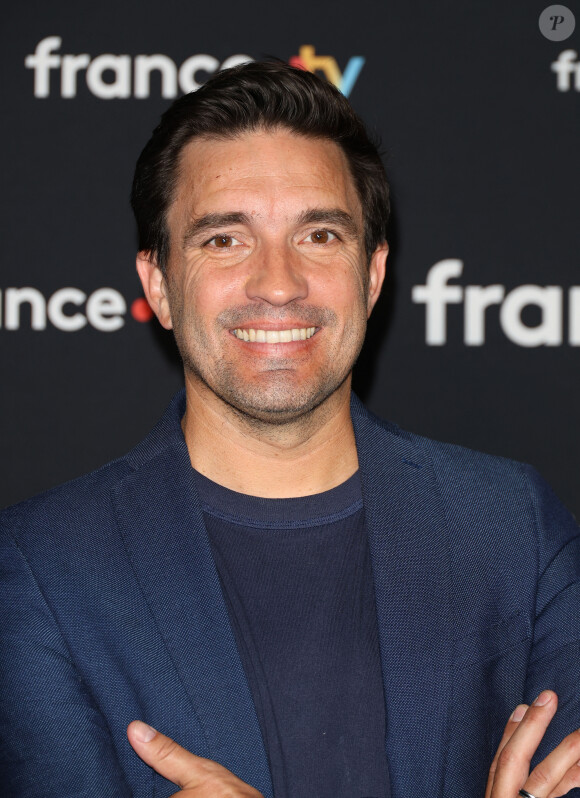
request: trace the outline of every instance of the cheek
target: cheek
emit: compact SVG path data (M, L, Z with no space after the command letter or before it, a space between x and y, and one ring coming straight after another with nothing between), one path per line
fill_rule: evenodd
M205 309L209 309L222 291L219 281L205 270L196 264L188 264L183 271L183 277L179 283L172 286L175 300L181 303L186 313L190 314L204 313Z
M365 316L367 312L368 292L368 280L358 267L346 263L342 268L336 269L332 275L328 276L319 283L319 292L318 296L322 298L322 303L332 307L337 312L344 312L347 317L354 315L358 318L361 306Z
M360 301L361 297L366 305L369 279L367 263L360 253L349 253L349 256L345 258L337 275L343 287L343 290L350 293L353 302Z
M184 286L184 293L180 300L183 306L183 314L188 326L195 329L197 337L204 340L209 345L210 339L218 338L223 334L221 315L236 306L244 304L244 297L239 294L243 289L242 280L236 278L232 272L228 273L224 272L218 273L214 272L211 276L198 274L195 278L189 279Z
M231 276L222 276L206 281L199 281L192 289L192 302L201 318L205 319L208 326L212 325L221 314L236 305L240 305L240 290L239 281L234 281Z

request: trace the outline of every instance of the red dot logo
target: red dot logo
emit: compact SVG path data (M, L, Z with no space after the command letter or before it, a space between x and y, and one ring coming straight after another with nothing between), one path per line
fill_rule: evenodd
M136 321L144 323L150 321L154 314L145 298L138 298L133 301L130 310L131 314Z

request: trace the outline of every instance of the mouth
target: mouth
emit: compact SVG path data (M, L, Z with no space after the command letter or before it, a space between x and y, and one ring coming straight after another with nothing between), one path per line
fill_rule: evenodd
M278 330L248 329L237 328L231 331L238 339L246 342L265 343L276 344L307 340L313 336L317 330L315 326L305 328L295 328Z

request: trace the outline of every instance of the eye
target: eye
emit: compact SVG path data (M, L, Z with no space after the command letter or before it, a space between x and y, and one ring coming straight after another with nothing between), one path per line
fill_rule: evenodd
M316 244L326 244L333 240L337 238L336 234L330 231L325 229L316 230L304 239L306 242L310 242Z
M213 248L226 249L231 248L235 246L241 245L242 242L235 238L231 235L225 234L221 234L214 237L206 242L206 246L209 246Z

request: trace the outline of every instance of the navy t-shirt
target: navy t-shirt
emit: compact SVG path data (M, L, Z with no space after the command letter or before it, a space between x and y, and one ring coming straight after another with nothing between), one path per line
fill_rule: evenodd
M230 491L195 472L209 538L240 656L251 690L267 752L276 798L386 798L390 795L385 747L385 712L371 566L365 529L359 474L334 489L314 496L285 499L265 499Z

